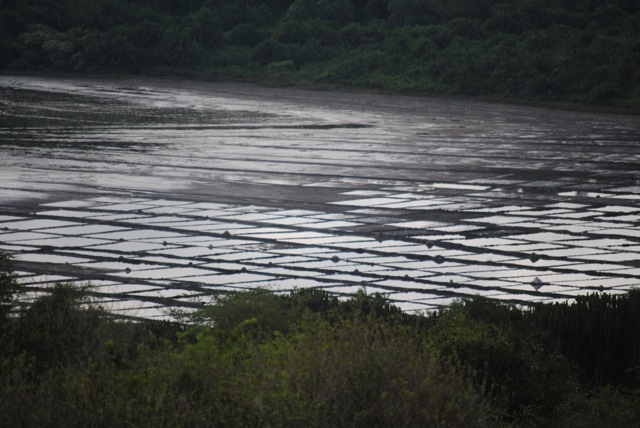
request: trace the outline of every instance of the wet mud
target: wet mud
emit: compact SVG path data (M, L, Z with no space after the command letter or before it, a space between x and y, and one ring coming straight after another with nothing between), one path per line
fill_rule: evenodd
M0 77L0 250L12 253L21 282L29 289L27 300L45 292L55 281L90 283L97 302L124 317L170 317L168 308L195 307L217 293L261 286L280 291L316 286L344 296L364 287L367 292L380 292L407 311L432 310L463 296L479 295L517 304L567 300L592 292L623 293L640 284L640 122L637 117L560 111L450 99L307 91L244 85L151 80L92 80L12 77Z

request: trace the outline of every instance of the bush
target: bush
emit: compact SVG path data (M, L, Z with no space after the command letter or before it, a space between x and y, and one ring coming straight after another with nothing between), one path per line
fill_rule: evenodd
M0 252L0 323L4 323L7 317L14 309L15 301L20 289L17 280L17 276L14 272L11 263L11 256Z
M589 395L572 394L563 408L563 413L558 420L558 426L569 428L594 428L627 427L637 426L640 419L640 399L637 394L626 393L617 388L608 386L595 390Z
M191 339L181 351L155 361L149 384L151 390L141 393L145 396L159 397L162 390L167 401L158 406L169 419L177 411L175 398L180 397L190 412L183 416L189 418L195 410L223 426L245 424L256 426L340 426L360 427L415 426L496 426L489 404L453 366L440 360L436 350L414 338L411 329L375 318L345 320L332 325L316 316L305 316L292 326L291 332L277 335L267 342L255 342L249 330L252 320L227 332L199 328L196 340ZM184 419L170 419L172 423Z
M262 35L260 33L258 29L254 24L246 23L242 23L232 29L227 35L227 39L230 44L236 45L240 45L252 47L256 46L262 39Z
M274 62L281 61L289 59L289 50L287 46L279 42L269 38L262 41L255 47L250 59L264 65Z
M567 359L552 345L547 345L532 334L524 334L519 330L524 314L518 309L482 298L477 298L460 302L434 316L431 321L432 325L427 332L430 339L444 354L453 358L473 376L477 385L487 394L493 396L496 406L503 408L516 421L532 420L535 426L549 425L562 411L561 406L570 394L574 393L579 384L577 374Z
M230 426L331 426L340 427L425 426L469 427L530 426L584 427L633 426L639 418L640 400L638 393L639 291L622 296L595 295L581 298L574 304L538 305L528 311L481 298L463 301L427 317L404 314L383 296L362 291L343 301L323 290L303 289L281 295L260 289L217 297L210 305L184 319L190 326L172 323L116 321L90 301L90 289L58 284L28 307L4 317L0 370L0 426ZM0 257L0 274L9 309L16 304L16 282L7 255ZM579 376L572 362L588 369L595 363L597 384Z
M23 310L17 322L16 340L17 348L34 360L38 366L44 368L57 365L66 365L86 361L88 356L94 354L96 349L102 342L103 338L93 336L101 328L103 312L96 308L81 307L89 303L89 299L84 290L65 284L57 284L50 290L50 294L44 295Z
M331 323L346 319L369 317L373 316L387 319L402 320L404 315L400 309L390 304L384 296L377 293L368 295L364 290L360 290L350 299L341 302L336 296L324 290L316 289L297 289L288 294L277 294L265 288L258 288L246 291L220 295L213 298L211 303L196 312L179 314L185 323L214 327L218 329L230 330L250 321L253 328L270 333L278 332L283 333L290 331L290 325L298 322L308 311Z
M260 374L251 395L255 400L261 425L288 426L302 424L317 426L386 427L391 426L494 426L489 405L473 387L452 365L440 359L436 350L416 339L412 330L374 317L348 320L332 325L313 317L302 319L291 335L279 337L261 347L255 357L254 366Z

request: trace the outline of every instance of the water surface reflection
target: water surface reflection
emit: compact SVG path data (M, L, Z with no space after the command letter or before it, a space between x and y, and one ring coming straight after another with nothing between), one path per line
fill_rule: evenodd
M638 184L640 127L635 117L564 112L456 100L317 92L236 85L185 82L77 80L0 77L0 249L14 254L22 281L35 292L44 292L52 280L91 282L97 294L123 316L165 317L165 306L192 306L213 293L261 286L284 292L299 287L321 287L341 295L365 286L368 292L381 292L406 310L431 310L458 297L480 295L516 303L563 300L591 292L622 293L640 283L640 188Z

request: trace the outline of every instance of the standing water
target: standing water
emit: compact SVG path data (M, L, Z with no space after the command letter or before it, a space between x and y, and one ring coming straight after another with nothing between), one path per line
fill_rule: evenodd
M345 296L365 287L368 293L380 292L406 311L432 310L461 297L478 295L522 305L540 301L564 301L592 292L623 293L640 284L640 126L637 117L547 110L450 99L306 91L245 85L151 80L95 80L0 77L0 250L13 254L15 270L33 298L58 281L91 284L100 304L125 317L168 317L167 307L192 307L215 293L264 287L281 292L314 286Z

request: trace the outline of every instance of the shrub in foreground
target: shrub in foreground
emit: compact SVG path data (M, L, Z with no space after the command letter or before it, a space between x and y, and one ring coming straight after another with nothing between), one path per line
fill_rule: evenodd
M49 293L22 310L16 306L15 293L7 292L8 313L2 320L3 345L0 351L0 426L146 426L150 427L249 426L418 426L433 427L536 426L579 427L636 426L640 416L640 400L637 389L638 360L635 351L635 333L637 293L617 297L591 296L575 304L536 307L526 310L482 299L465 300L428 317L405 315L382 295L360 292L346 301L319 290L299 290L283 296L262 289L221 297L188 319L188 324L118 321L91 303L85 290L57 284ZM584 347L614 346L618 342L609 340L615 332L627 345L593 353L599 365L608 365L636 380L620 382L605 369L599 385L589 381L591 360L582 358ZM7 261L4 274L12 287L18 285ZM606 325L599 322L575 322L579 320L606 320ZM596 336L585 342L591 328Z

